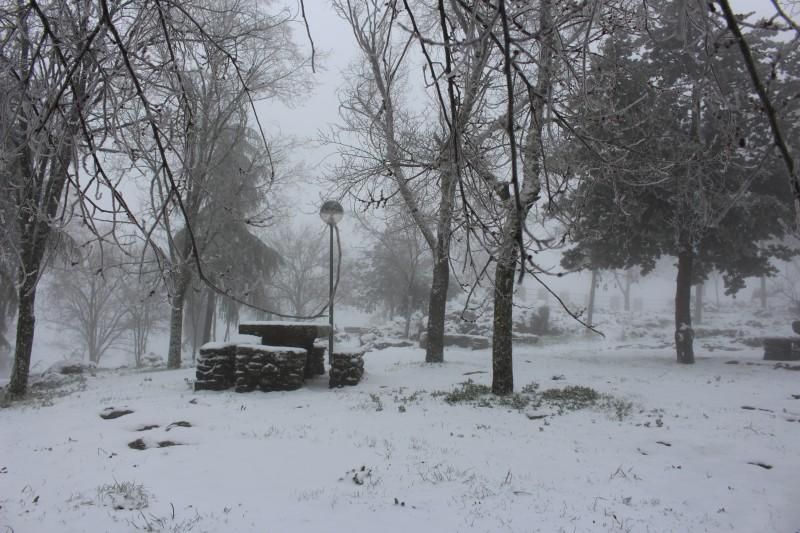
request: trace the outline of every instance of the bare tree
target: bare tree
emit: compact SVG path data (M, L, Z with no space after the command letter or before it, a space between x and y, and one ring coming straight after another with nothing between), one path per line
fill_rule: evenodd
M426 362L443 362L443 335L450 270L450 246L455 222L458 200L465 200L463 189L458 193L465 164L460 154L461 138L483 97L489 42L488 34L481 32L481 24L469 12L453 21L421 5L418 14L409 2L371 2L361 3L338 1L335 5L340 14L350 25L363 57L351 80L351 87L343 103L344 133L361 138L359 147L348 144L352 140L339 141L344 162L336 176L346 184L341 188L368 206L382 207L397 196L423 236L433 256L433 278L429 300ZM424 73L433 101L432 108L413 111L404 95L405 89L405 60L415 40L423 57ZM455 47L455 39L463 39L469 46ZM443 40L444 47L430 43Z
M117 227L130 225L145 234L149 245L154 245L154 230L167 217L182 218L191 235L191 220L179 192L187 177L178 172L185 154L176 139L195 141L174 133L196 130L188 95L191 75L209 74L213 58L223 56L212 78L238 81L239 92L248 96L260 88L239 64L252 65L253 52L265 54L268 64L288 67L275 69L270 94L292 92L297 53L289 43L286 17L266 18L254 0L231 0L223 5L202 0L161 0L153 3L82 0L71 2L17 0L0 5L0 84L4 96L0 110L0 183L13 200L11 217L16 229L8 247L16 258L18 315L14 367L7 394L13 398L25 395L35 323L34 308L37 285L42 273L48 241L64 216L76 214L102 239L116 239L116 234L99 234L94 221L104 219ZM107 171L110 156L118 155L137 163L154 152L159 162L148 176L161 188L163 203L146 229L128 206L119 186L119 176L112 178ZM140 143L147 155L121 140L137 135L151 139ZM194 245L183 257L192 256L198 266L200 252ZM258 42L253 46L239 46L247 37ZM187 50L203 51L184 62ZM104 188L110 201L98 202ZM152 97L160 92L169 98Z
M99 243L95 242L85 246L81 252L81 256L76 258L66 267L55 266L52 270L52 281L50 285L51 307L56 322L65 331L74 333L84 348L90 362L98 363L107 350L120 342L129 329L130 309L125 299L124 287L127 275L123 263L124 255L114 248L103 250Z
M361 293L358 297L367 300L358 302L363 306L366 302L368 308L382 302L386 306L389 316L393 317L399 309L405 318L404 336L409 336L412 315L420 306L420 291L430 286L432 270L431 254L419 230L404 210L399 210L379 225L368 221L363 217L359 217L360 226L372 242L364 252L360 261L360 273L358 285Z
M623 297L623 308L625 312L630 311L630 303L631 289L633 285L639 282L639 273L634 268L628 268L621 273L617 270L613 270L612 273L616 287L619 289Z
M134 363L137 368L142 365L143 358L147 351L151 334L162 325L166 318L164 311L164 290L163 281L156 259L146 250L142 250L136 256L145 258L144 264L140 263L135 269L132 265L126 265L127 274L122 287L121 299L128 313L127 326L127 332L132 341L133 347L132 351Z
M289 308L292 314L302 316L322 306L328 298L328 249L326 236L307 226L294 229L288 225L281 228L271 240L271 244L281 259L275 273L268 283L268 294L280 303L282 308Z
M78 2L16 3L7 2L0 9L3 45L0 49L0 86L4 95L0 112L0 182L4 188L2 194L14 199L11 208L15 229L12 242L4 242L16 257L17 326L14 365L8 390L10 397L23 396L26 390L34 336L36 291L43 269L49 239L60 218L59 207L68 182L75 179L79 136L86 130L92 109L105 90L98 56L104 52L101 40L106 34L101 19L114 17L119 11L106 8L104 15L95 2L84 0Z
M306 86L303 61L291 40L288 13L268 14L257 2L249 0L228 0L220 6L218 2L198 2L189 9L172 9L165 18L172 41L160 42L148 56L140 58L151 77L146 98L130 108L130 116L123 115L124 121L137 122L157 109L166 124L163 143L168 142L172 173L163 172L163 148L152 137L127 128L121 141L134 156L139 172L149 179L154 176L150 189L152 224L148 232L163 235L166 245L162 257L168 265L167 284L171 308L168 366L175 369L181 365L181 349L185 296L192 282L193 271L204 284L213 280L213 274L198 271L204 254L212 251L213 243L233 239L233 235L220 235L222 230L246 232L246 227L264 226L272 220L273 214L265 202L276 182L276 162L268 148L266 154L256 142L259 138L248 126L248 113L253 98L289 98Z

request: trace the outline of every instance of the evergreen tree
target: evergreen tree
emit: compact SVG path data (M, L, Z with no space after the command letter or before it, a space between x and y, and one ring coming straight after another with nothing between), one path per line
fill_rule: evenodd
M647 274L662 255L678 257L675 308L677 361L694 363L689 292L693 283L701 282L714 269L723 273L728 293L742 289L746 277L773 273L770 257L786 257L788 249L760 244L781 237L790 218L791 199L779 171L764 122L727 28L693 3L667 2L645 15L648 32L610 38L593 62L586 84L588 91L577 130L569 149L581 179L570 200L575 223L570 236L577 245L565 254L563 264L570 268L627 268L638 265ZM772 90L778 95L797 88L797 54L766 64L777 45L763 32L753 31L747 36L762 61L761 68L774 71Z

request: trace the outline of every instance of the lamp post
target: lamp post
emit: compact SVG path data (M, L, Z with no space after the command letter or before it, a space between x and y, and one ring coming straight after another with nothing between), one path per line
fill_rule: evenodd
M333 356L334 320L334 264L333 260L334 246L334 227L342 218L344 213L341 204L334 200L328 200L323 203L320 209L320 218L329 226L330 234L329 289L329 324L330 328L329 335L329 364L332 364Z

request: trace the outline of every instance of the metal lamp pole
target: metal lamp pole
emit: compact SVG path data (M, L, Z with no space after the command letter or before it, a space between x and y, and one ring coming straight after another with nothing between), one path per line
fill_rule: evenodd
M320 217L329 226L330 243L329 264L329 364L331 364L333 359L334 319L334 226L343 218L343 208L337 201L329 200L322 204L320 211Z

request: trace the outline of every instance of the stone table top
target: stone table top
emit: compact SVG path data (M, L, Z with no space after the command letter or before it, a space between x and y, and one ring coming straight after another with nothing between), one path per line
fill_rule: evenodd
M307 322L261 321L252 321L239 323L239 333L244 334L260 336L262 340L262 344L276 346L290 346L311 349L316 338L328 336L330 332L330 324Z

